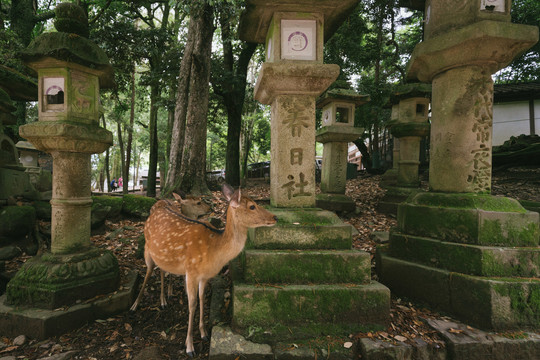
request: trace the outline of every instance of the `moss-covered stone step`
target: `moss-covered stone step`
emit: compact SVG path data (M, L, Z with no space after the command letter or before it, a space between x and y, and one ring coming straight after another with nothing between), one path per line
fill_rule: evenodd
M277 324L287 325L330 324L340 324L387 325L389 320L390 300L390 292L388 288L376 281L368 285L343 284L329 285L287 285L261 286L235 283L233 293L233 322L235 326L246 329L251 326L271 327Z
M492 246L512 246L531 247L538 246L540 237L539 218L540 214L525 210L515 199L478 194L453 194L431 193L417 193L398 206L398 229L400 233L438 239L445 241Z
M390 239L389 255L400 259L418 262L426 265L471 275L486 276L540 277L540 247L523 248L493 247L445 242L434 239L420 237L392 232Z
M292 284L324 283L328 284L348 282L358 284L370 284L371 270L370 254L366 252L357 250L345 250L331 251L327 250L309 251L283 251L261 250L247 250L244 255L244 282L254 284L274 283L279 284L283 283Z
M540 328L540 278L503 278L471 276L427 266L395 258L382 251L377 252L377 271L380 281L389 287L394 294L405 296L418 301L427 303L434 307L450 314L474 326L489 330L536 329Z
M269 210L279 218L277 224L271 227L267 227L251 228L248 233L248 240L246 246L249 249L351 249L352 245L351 226L343 222L335 213L317 208L284 208L268 207Z

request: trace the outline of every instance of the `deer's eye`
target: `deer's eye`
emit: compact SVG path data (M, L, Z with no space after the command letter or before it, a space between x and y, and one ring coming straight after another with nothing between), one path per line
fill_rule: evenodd
M255 205L251 205L249 208L252 210L255 210L256 206L255 208Z
M197 205L201 205L201 202L198 202Z

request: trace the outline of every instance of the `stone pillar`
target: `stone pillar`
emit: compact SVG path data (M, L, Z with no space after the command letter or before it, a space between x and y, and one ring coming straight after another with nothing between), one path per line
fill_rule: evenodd
M99 126L99 89L112 86L112 68L104 52L86 38L88 34L87 19L83 9L71 3L60 3L55 10L57 32L43 33L21 54L27 65L38 73L38 110L39 121L19 127L20 135L28 140L39 150L50 153L53 158L53 170L51 252L27 261L7 286L7 305L25 305L47 309L52 309L116 290L119 282L118 264L113 254L93 247L90 238L91 192L90 188L91 174L90 156L94 153L100 153L112 145L112 134Z
M416 46L408 67L408 77L432 84L432 113L430 159L430 192L412 194L398 209L398 227L391 233L389 249L378 253L379 276L395 293L425 302L473 325L487 329L504 330L527 327L538 328L540 324L537 314L538 302L531 294L540 292L540 284L534 279L540 276L539 267L523 265L534 263L540 250L540 223L538 213L527 211L515 199L491 196L491 147L493 87L491 75L511 62L513 58L538 42L538 27L509 23L511 0L460 0L452 1L426 0L425 5L425 40Z
M491 187L492 122L493 84L490 73L480 66L466 66L449 70L436 76L433 80L433 102L432 106L433 116L431 135L430 168L430 188L436 191L463 193L490 193Z

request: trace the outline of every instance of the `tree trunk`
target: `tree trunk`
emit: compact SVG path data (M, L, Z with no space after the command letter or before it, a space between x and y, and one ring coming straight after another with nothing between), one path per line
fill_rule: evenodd
M153 83L151 86L150 95L150 119L149 123L150 141L150 148L149 165L148 176L147 191L146 195L149 197L156 197L157 172L158 158L158 145L159 147L157 136L157 113L158 109L156 104L159 94L159 89L158 84Z
M135 114L135 100L136 96L135 85L135 67L133 66L131 77L131 107L130 112L129 125L127 129L127 139L125 161L125 165L123 169L123 188L122 190L123 194L127 194L129 191L129 171L131 164L131 157L133 134L133 129Z
M240 163L240 137L242 125L242 114L245 97L246 81L247 73L249 62L257 46L255 43L244 43L240 52L237 65L235 70L233 51L231 40L232 36L230 26L230 13L222 12L220 18L225 72L229 74L223 77L224 82L220 87L221 89L220 94L224 100L224 104L227 110L228 122L226 156L226 182L234 186L240 185L240 178L241 174Z
M165 185L163 189L162 197L168 197L172 192L176 192L180 190L181 176L181 168L183 155L185 135L186 117L188 104L191 69L193 57L193 52L195 32L195 21L191 19L189 25L188 32L188 36L183 56L181 60L174 118L171 133L171 140L169 158L169 163Z
M106 151L104 167L105 168L107 185L107 192L109 192L112 190L110 186L110 180L111 182L110 175L109 163L110 153L109 148L107 148ZM103 128L106 129L106 123L104 115L102 113L101 117L103 125Z
M214 30L213 21L213 9L208 3L204 1L193 8L188 31L188 37L184 54L181 61L174 122L172 130L171 147L166 185L163 190L163 197L167 197L174 191L195 194L202 194L209 193L205 178L206 156L206 138L208 103L208 87L210 72L211 43Z
M182 162L180 190L187 194L200 195L210 193L206 183L206 146L208 105L212 39L214 30L213 21L213 8L206 2L199 7L198 16L192 19L195 23L196 30L194 39L190 81L188 105L186 117L186 125L184 147Z

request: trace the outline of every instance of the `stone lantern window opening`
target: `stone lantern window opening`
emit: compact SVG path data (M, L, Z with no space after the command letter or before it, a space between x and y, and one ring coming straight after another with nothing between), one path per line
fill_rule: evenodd
M350 114L350 108L348 107L337 106L336 109L336 122L339 123L343 123L348 124L350 120L349 116Z
M481 4L480 9L483 10L501 12L505 12L505 1L507 0L481 0Z
M344 103L332 101L324 106L322 113L322 126L329 126L333 125L342 126L354 126L354 104L350 103Z
M62 77L43 77L43 112L52 111L64 111L65 107L65 79Z

